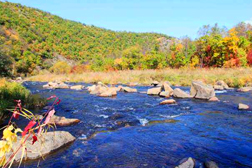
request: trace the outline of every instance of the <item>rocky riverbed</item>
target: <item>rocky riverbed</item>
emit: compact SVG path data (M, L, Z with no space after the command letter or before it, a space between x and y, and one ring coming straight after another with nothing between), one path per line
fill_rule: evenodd
M62 101L60 105L56 107L56 115L68 118L75 118L81 121L74 126L64 127L58 126L58 131L64 130L69 132L77 139L70 145L65 147L61 150L49 155L43 160L39 161L42 167L174 167L180 164L184 158L193 158L195 163L195 167L202 167L210 161L214 161L220 167L252 167L252 136L251 132L252 128L252 112L250 109L242 110L238 110L238 104L242 103L252 107L252 92L237 92L236 89L215 91L215 95L220 100L212 102L207 100L188 98L183 99L174 97L175 103L160 105L161 101L171 99L169 98L146 94L149 89L154 87L148 86L136 86L130 87L137 89L137 92L117 92L117 95L112 97L101 97L91 93L87 90L80 87L77 89L66 88L62 89L42 88L47 83L33 82L25 82L24 85L34 93L38 93L46 97L56 94ZM24 162L25 167L36 167L37 161ZM70 86L81 85L86 88L92 84L78 83L66 83ZM190 91L190 87L177 87L189 95ZM37 113L42 114L43 110Z

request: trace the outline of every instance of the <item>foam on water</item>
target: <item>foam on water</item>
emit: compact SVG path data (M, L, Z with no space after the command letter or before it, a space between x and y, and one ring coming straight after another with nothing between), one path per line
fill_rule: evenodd
M138 119L142 126L146 126L147 125L149 121L147 119L143 118L140 118Z
M105 118L105 119L109 117L108 115L102 115L104 114L98 116L101 117Z
M222 92L220 89L219 91L215 91L215 93L219 94L224 93L228 92L226 90L222 90Z

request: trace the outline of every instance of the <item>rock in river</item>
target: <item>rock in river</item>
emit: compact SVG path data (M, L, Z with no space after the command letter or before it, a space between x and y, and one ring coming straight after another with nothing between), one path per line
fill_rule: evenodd
M213 87L209 85L207 85L200 81L193 81L191 87L190 91L190 95L194 97L194 98L201 99L207 99L207 100L213 97L215 97L215 92Z
M223 90L223 89L229 89L229 86L223 80L220 80L215 83L215 87L219 88L218 88ZM218 89L215 89L218 90ZM222 89L222 88L224 88Z
M82 85L73 85L75 86L71 86L70 89L76 90L80 90L84 89L84 86Z
M161 92L160 92L159 96L162 97L164 97L169 98L170 96L170 92L168 91L163 91Z
M217 164L213 161L206 161L204 164L205 167L208 168L219 168Z
M176 104L176 101L173 99L167 99L169 100L165 100L161 102L160 101L160 105L169 104Z
M159 95L160 91L161 93L162 88L161 87L157 87L155 88L151 88L147 90L147 94L150 95Z
M252 87L243 87L236 90L239 92L247 92L252 91Z
M245 110L249 109L249 106L245 104L239 103L238 108L240 110Z
M216 97L213 97L208 100L208 101L212 102L216 102L220 100Z
M150 84L153 86L156 86L160 83L158 81L154 81Z
M109 97L116 96L117 95L117 91L116 88L106 88L108 89L104 92L100 93L100 95L98 96L103 97Z
M59 116L53 115L50 120L49 123L50 124L54 124L58 126L68 126L76 124L80 122L80 121L79 119L71 118L67 118ZM44 116L41 115L37 116L39 119L43 119L41 118Z
M38 138L38 141L36 142L32 145L32 136L29 137L26 143L26 148L24 156L28 160L37 159L50 153L55 151L64 146L74 141L75 139L69 132L63 131L56 131L54 132L49 132L41 134ZM13 146L15 152L18 147L19 149L21 137L18 137L17 140L18 141L14 143ZM23 149L19 150L15 158L16 163L17 162L20 161L22 154L22 150ZM12 153L8 153L7 156L8 159L10 157Z
M182 90L178 88L176 88L175 90L174 88L173 95L174 97L179 98L191 98L193 97Z
M186 159L183 159L178 167L177 165L175 168L194 168L195 167L195 163L193 159L190 157Z
M48 84L44 85L43 84L43 88L50 89L67 89L70 87L68 85L63 82L48 82Z
M138 92L137 91L137 89L128 87L121 87L121 90L125 92L132 93Z
M162 89L162 90L167 91L171 94L172 94L173 90L168 82L163 82Z

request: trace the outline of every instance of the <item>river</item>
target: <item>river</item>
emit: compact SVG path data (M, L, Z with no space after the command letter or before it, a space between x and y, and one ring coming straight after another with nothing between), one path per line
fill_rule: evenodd
M110 168L112 167L121 168L143 167L148 168L168 168L176 166L183 158L192 157L196 160L196 167L203 167L203 163L208 160L213 160L221 167L225 168L248 167L252 167L252 111L241 111L237 109L238 103L244 103L252 106L252 92L243 93L232 90L215 92L221 102L208 102L203 100L189 99L176 99L177 105L158 105L164 98L153 96L149 96L145 93L140 93L146 91L150 87L144 86L137 86L138 93L125 93L119 92L117 96L113 98L98 97L94 95L90 95L87 90L78 91L67 89L62 89L50 90L42 88L43 82L25 82L24 86L28 88L33 93L48 97L52 95L56 95L61 99L61 103L56 107L56 115L63 116L70 118L77 118L81 120L79 124L68 127L58 127L57 130L62 130L69 131L72 135L76 137L76 141L70 145L45 157L45 160L41 159L39 162L40 167L54 168L59 167L63 167L76 168L81 167ZM24 162L24 167L31 168L37 166L38 160L34 161ZM189 92L189 87L179 87L184 90ZM91 84L79 83L87 86ZM77 83L68 83L74 85Z

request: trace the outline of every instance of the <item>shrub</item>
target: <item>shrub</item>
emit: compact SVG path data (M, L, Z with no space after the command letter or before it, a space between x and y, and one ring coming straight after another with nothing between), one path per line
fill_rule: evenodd
M12 61L10 57L6 55L4 55L4 53L0 51L0 61L1 59L0 64L0 76L6 77L7 76L11 76L12 66Z
M53 65L50 69L50 73L51 72L58 74L66 74L71 72L71 66L67 63L63 61L59 61Z
M25 87L18 83L12 83L8 82L4 79L1 79L0 82L0 120L5 118L7 113L6 114L6 109L9 108L10 108L15 105L14 99L15 100L20 100L24 103L24 107L35 108L33 107L42 106L46 103L46 100L37 95L32 95L29 90L28 91Z

